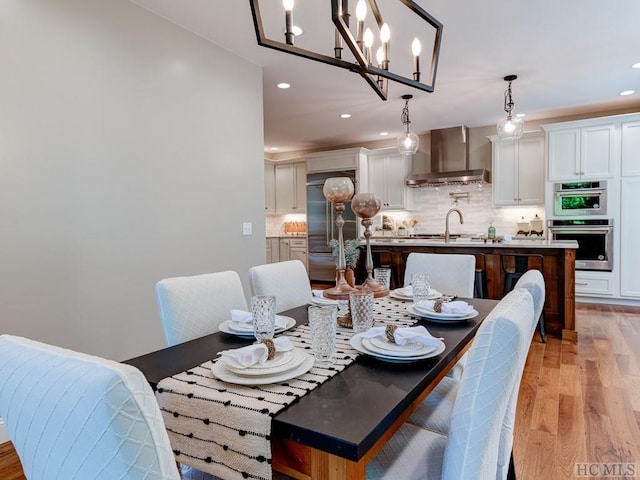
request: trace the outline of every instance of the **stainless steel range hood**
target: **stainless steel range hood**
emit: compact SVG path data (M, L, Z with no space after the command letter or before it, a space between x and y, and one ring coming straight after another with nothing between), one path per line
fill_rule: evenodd
M431 130L431 173L410 175L406 180L406 184L411 187L436 186L450 184L489 183L489 172L485 169L469 169L469 156L468 127L463 126L444 129Z

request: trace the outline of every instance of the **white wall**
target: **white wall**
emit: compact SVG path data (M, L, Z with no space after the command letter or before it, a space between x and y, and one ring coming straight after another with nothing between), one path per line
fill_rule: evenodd
M164 346L152 288L163 277L233 269L245 280L248 267L265 261L262 86L260 68L222 50L125 0L3 0L0 4L0 300L0 333L15 334L119 360L142 354ZM243 221L253 222L254 236L242 236Z

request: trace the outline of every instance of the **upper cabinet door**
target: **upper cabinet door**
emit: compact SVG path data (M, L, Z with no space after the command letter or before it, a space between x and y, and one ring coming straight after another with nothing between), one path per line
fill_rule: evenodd
M275 205L277 213L304 213L306 210L306 171L305 162L280 165L275 165Z
M518 142L518 205L544 205L545 178L544 176L545 166L544 159L544 136L542 134L535 136L521 138Z
M612 124L581 128L581 161L580 178L585 179L593 179L608 178L612 176L615 151L614 141L615 139L615 126Z
M580 128L571 128L561 130L551 131L548 134L549 166L549 181L573 180L580 177Z
M621 129L622 140L622 149L621 153L622 169L622 176L640 176L640 121L624 122Z
M511 140L509 141L498 141L493 144L493 164L492 168L493 176L493 186L494 204L499 206L508 205L518 205L518 193L517 189L518 179L518 142Z
M368 181L366 186L368 193L374 193L381 199L381 210L403 210L413 208L410 201L412 193L406 185L406 179L409 173L411 165L411 156L402 155L394 149L390 151L369 154L367 162L368 164Z
M265 163L264 167L265 183L265 213L275 213L276 209L275 200L275 168L273 164L269 163Z

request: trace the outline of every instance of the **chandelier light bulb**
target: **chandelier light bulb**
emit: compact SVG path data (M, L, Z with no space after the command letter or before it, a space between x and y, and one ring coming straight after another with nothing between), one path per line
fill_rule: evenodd
M365 47L370 48L373 44L374 38L372 30L370 28L366 28L365 32L364 33L364 43Z
M415 37L412 42L411 48L412 50L412 54L415 56L419 56L421 52L421 44L418 38L416 37Z
M381 28L380 33L380 39L382 43L388 43L390 39L390 29L387 23L384 23Z
M283 6L285 11L292 11L292 10L294 6L294 0L283 0Z
M364 0L359 0L356 6L356 16L357 20L363 22L366 18L367 14L367 10L366 1Z

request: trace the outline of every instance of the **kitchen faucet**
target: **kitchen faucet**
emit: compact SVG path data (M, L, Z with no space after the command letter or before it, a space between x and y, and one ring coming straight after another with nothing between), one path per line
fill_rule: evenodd
M449 215L454 211L458 213L460 221L460 224L464 224L462 212L459 209L455 208L451 208L447 213L445 219L445 233L444 235L445 243L449 243L450 239L449 226Z

